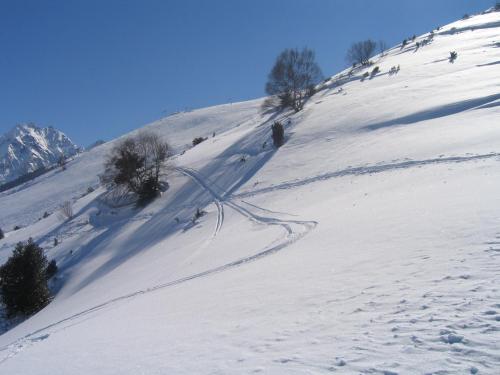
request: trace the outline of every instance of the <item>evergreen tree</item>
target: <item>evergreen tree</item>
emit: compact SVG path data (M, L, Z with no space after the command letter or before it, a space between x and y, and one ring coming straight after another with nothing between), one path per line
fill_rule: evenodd
M47 283L46 271L47 267L47 260L41 247L39 246L30 238L27 243L18 243L15 248L12 255L0 269L0 291L2 299L7 311L7 315L10 317L20 314L30 315L38 311L47 305L50 300L50 295Z
M282 124L280 122L276 121L272 126L272 136L273 142L276 148L278 148L283 145L284 141L284 128Z

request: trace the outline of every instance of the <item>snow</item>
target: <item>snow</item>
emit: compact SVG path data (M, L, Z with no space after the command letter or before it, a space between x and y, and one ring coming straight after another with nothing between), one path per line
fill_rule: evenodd
M153 374L234 373L299 374L334 373L347 374L497 374L500 367L500 152L499 103L500 12L480 15L442 27L432 42L416 51L414 42L402 50L397 46L375 59L382 73L361 83L362 69L349 79L335 75L298 113L259 114L261 99L176 114L146 126L168 139L175 154L169 169L169 190L146 208L109 208L101 202L102 187L86 195L87 187L96 186L104 158L115 140L78 155L64 171L52 171L21 187L0 194L0 225L6 228L6 238L0 241L0 260L5 262L15 243L33 236L44 248L49 259L55 258L61 270L52 286L57 293L51 305L0 336L0 372L8 374ZM278 118L285 123L287 141L278 151L271 147L270 126ZM54 212L65 199L74 202L75 218L63 222L55 214L38 221L44 211ZM189 145L197 135L209 138L194 148ZM208 213L192 223L196 208L203 208ZM456 49L459 58L452 64L448 62L449 53ZM392 77L386 73L399 64L402 70ZM16 232L9 229L16 223L25 226ZM61 240L54 248L53 237Z

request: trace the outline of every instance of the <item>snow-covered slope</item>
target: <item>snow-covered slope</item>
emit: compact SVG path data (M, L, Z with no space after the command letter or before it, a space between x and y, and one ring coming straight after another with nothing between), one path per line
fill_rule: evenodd
M32 123L18 125L8 132L0 136L0 185L7 182L11 181L28 173L33 172L41 168L51 166L55 164L61 156L70 157L77 153L79 149L64 133L52 127L40 128Z
M83 195L88 186L96 185L104 156L114 142L108 142L74 158L65 171L51 172L19 188L0 194L0 223L6 230L6 238L0 241L0 259L4 262L16 242L33 236L60 265L54 301L39 313L0 336L0 372L8 374L228 374L239 373L304 374L328 373L357 374L497 374L500 367L500 126L500 12L475 16L440 28L428 44L416 50L416 43L429 38L424 34L406 47L397 46L373 60L382 72L361 82L362 75L374 67L341 73L327 82L299 113L259 114L261 100L214 107L175 115L146 126L170 140L176 153L169 170L170 189L144 209L106 207L99 200L102 189ZM53 211L62 200L74 200L75 218L62 223L55 214L36 222L45 210ZM278 119L286 125L286 144L276 151L270 143L270 124ZM196 135L209 138L193 149L188 145ZM191 219L198 207L208 212L193 225ZM451 51L459 53L455 63L447 61ZM389 75L391 67L400 65L400 73ZM26 225L18 231L10 231L12 224ZM53 248L54 236L62 242Z

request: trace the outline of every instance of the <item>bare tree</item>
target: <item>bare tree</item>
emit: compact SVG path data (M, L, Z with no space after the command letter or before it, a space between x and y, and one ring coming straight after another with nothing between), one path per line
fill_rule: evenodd
M297 112L302 109L306 98L314 94L316 84L322 80L322 72L315 60L315 55L313 51L305 47L302 51L295 49L286 49L278 56L274 65L268 77L268 81L265 88L267 94L278 97L280 101L280 107L291 107Z
M346 61L350 64L354 64L369 65L369 59L373 56L375 52L378 44L374 41L369 39L367 40L353 43L347 52L346 57Z
M59 210L60 218L63 220L68 220L72 218L73 216L73 209L72 204L70 201L66 201L60 206Z
M387 49L388 51L388 46L386 42L382 40L381 39L378 43L379 53L382 55L380 56L385 56Z
M160 178L164 164L168 156L169 148L168 144L162 141L157 134L149 132L142 132L135 136L127 138L118 144L112 149L105 162L105 171L100 177L102 183L112 189L117 187L126 192L131 192L137 195L140 201L144 203L157 195L160 190Z

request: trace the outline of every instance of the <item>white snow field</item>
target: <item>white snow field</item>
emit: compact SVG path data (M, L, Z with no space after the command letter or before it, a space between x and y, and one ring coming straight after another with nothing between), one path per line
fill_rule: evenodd
M373 59L382 72L361 82L361 75L374 67L333 76L299 113L260 114L261 99L173 115L147 126L168 139L175 150L168 177L169 189L145 209L106 207L99 199L102 187L84 196L89 185L97 188L104 157L113 141L77 156L64 171L54 171L0 195L0 224L7 236L0 243L0 260L6 261L15 243L32 236L60 266L53 302L44 309L0 336L0 375L48 374L327 374L500 374L500 12L492 12L448 25L436 32L432 42L416 50L415 42L392 48L386 56ZM271 145L270 124L280 118L286 125L286 144L276 151ZM75 218L63 223L56 213L38 221L45 211L52 212L68 198L74 201ZM208 211L194 226L189 221L198 207ZM190 142L196 135L209 138L192 149ZM459 54L454 64L447 61L451 50ZM399 74L388 75L391 67L400 65ZM53 248L53 237L62 241Z

